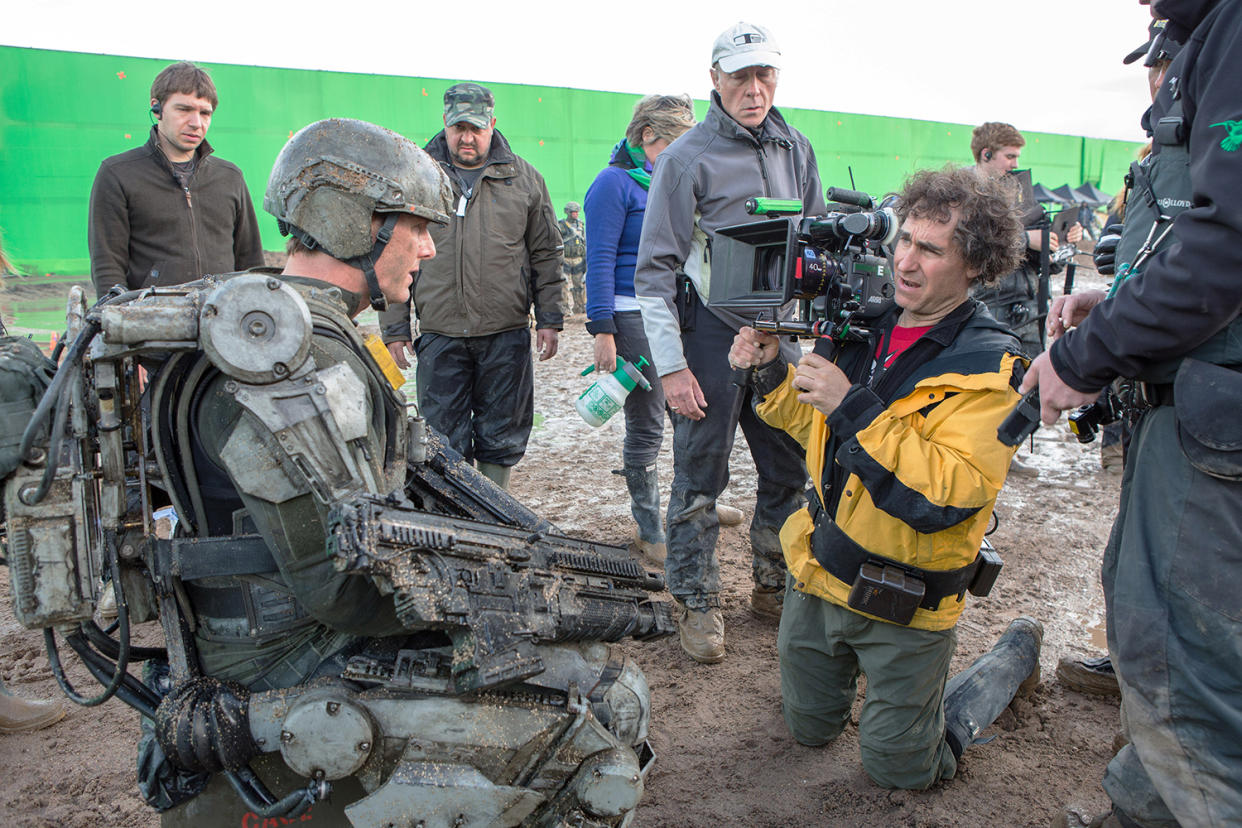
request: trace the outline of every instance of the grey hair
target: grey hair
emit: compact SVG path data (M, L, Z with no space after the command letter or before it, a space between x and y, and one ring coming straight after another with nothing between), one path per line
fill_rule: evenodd
M643 145L642 136L645 128L651 128L657 139L664 139L670 142L674 140L695 124L695 120L692 99L686 94L679 95L647 95L636 103L630 123L626 130L626 141L632 147L639 150Z

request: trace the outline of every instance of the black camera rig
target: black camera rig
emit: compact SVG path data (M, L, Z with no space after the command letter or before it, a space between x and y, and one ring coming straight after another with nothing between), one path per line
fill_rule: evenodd
M840 342L866 336L866 325L882 316L894 303L891 260L885 250L896 238L899 222L890 204L879 205L866 193L832 187L825 193L833 211L820 216L792 218L803 209L800 201L753 198L746 203L747 213L769 217L763 220L718 229L712 246L712 275L707 305L758 314L754 328L772 333L821 340L816 349L831 358Z

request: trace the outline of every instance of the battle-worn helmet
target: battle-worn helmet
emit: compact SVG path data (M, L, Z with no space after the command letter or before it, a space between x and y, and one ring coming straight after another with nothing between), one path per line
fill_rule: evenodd
M311 249L320 248L332 256L360 267L367 275L373 305L385 303L373 279L373 265L385 246L398 214L407 213L446 225L451 207L451 191L447 177L438 164L409 139L375 124L353 119L328 119L309 124L289 139L277 158L268 181L263 207L277 218L282 235L295 235ZM371 218L374 213L391 214L378 239L372 239Z
M581 208L580 204L571 201L565 204L564 211L567 215L574 212L580 212Z

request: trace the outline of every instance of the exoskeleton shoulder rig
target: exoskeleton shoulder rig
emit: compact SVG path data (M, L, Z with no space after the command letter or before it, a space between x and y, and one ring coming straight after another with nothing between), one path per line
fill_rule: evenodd
M361 779L369 795L349 807L354 825L388 825L390 813L416 814L427 823L617 826L628 824L653 755L645 745L650 697L640 670L598 642L663 636L672 631L668 605L653 596L663 581L622 558L625 550L570 539L477 473L435 433L426 434L419 457L407 461L404 409L373 418L376 390L387 408L400 401L370 358L358 366L314 364L323 336L360 355L364 347L345 315L313 290L258 272L167 288L110 294L89 310L79 289L71 295L66 349L20 447L23 463L4 484L15 606L21 624L43 629L53 670L65 693L81 704L96 705L115 695L155 721L159 745L178 769L225 773L246 806L262 817L295 817L346 775ZM433 632L433 646L379 638L350 660L340 678L259 693L197 673L187 583L220 573L220 559L254 563L267 548L257 536L208 537L186 454L195 393L209 383L234 399L302 473L317 500L333 505L337 565L386 587L409 630ZM311 781L278 800L248 768L250 757L278 751L285 766ZM66 678L57 649L58 633L104 687L96 696L79 695ZM102 573L109 573L119 612L115 638L93 620ZM165 696L128 673L131 660L167 660L171 686ZM367 429L383 427L404 489L381 499L393 479L390 459L367 456ZM131 647L129 624L159 617L167 648ZM156 526L159 507L169 504L179 520L174 538ZM221 453L236 484L242 465L229 463L227 440Z

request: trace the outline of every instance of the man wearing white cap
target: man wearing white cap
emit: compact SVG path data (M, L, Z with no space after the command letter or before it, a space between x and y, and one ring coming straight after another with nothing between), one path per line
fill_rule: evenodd
M683 649L698 662L715 663L725 658L716 540L720 530L715 501L728 483L728 458L740 423L758 472L758 491L750 532L754 586L750 603L756 614L779 619L786 572L778 535L784 520L803 503L806 474L800 447L787 435L760 422L750 403L751 393L732 386L727 355L735 333L754 318L706 306L712 239L719 228L755 220L745 212L744 201L755 196L801 200L808 216L826 211L813 150L805 137L787 124L772 104L781 66L780 48L766 27L740 22L721 33L714 43L710 71L714 90L707 116L662 153L654 166L635 273L635 287L655 365L661 377L674 428L674 477L667 520L668 553L665 566L670 591L679 604L678 621ZM790 362L798 361L797 345L785 342Z

